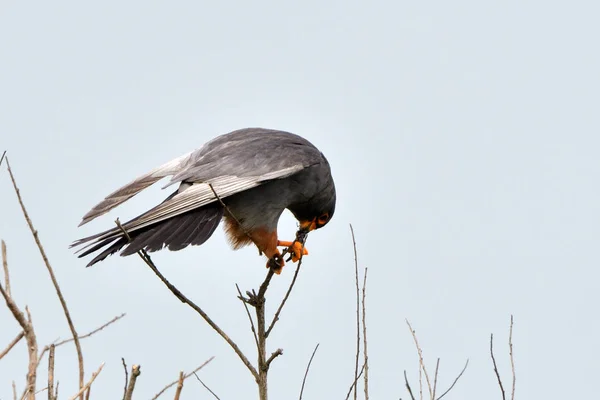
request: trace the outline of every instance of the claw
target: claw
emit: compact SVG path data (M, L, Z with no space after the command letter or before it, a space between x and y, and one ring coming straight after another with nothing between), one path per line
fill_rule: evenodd
M309 254L308 250L303 245L303 244L297 241L289 242L291 241L278 241L276 246L282 247L288 247L291 254L291 258L292 262L296 262L303 256Z

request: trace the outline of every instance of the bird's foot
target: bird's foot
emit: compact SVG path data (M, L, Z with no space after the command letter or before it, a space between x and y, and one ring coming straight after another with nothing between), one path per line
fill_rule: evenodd
M271 269L277 274L279 275L281 273L282 269L285 264L285 262L281 254L280 254L278 250L277 253L270 258L267 262L266 264L266 268Z
M303 256L309 254L308 251L301 242L297 241L289 242L291 241L278 241L277 244L278 247L287 247L290 254L291 252L291 258L292 262L297 262Z

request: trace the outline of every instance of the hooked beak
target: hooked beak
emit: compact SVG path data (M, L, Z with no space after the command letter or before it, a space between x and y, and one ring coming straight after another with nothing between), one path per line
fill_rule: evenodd
M312 218L314 219L306 221L301 221L300 224L300 230L305 232L309 232L315 230L317 227L316 218Z

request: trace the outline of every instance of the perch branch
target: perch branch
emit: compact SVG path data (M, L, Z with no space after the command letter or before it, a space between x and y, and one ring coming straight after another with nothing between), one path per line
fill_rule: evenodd
M155 274L179 300L189 306L197 312L230 346L246 366L255 378L258 378L258 373L236 343L208 316L208 314L192 301L186 297L183 293L167 280L158 269L145 250L143 249L137 252L140 257ZM130 241L130 236L121 224L118 219L115 222L128 239ZM273 273L270 268L271 275Z
M36 243L49 274L62 307L75 343L77 353L79 369L79 384L80 390L83 386L84 380L84 365L82 352L77 333L61 290L54 273L38 235L38 231L34 227L24 204L18 187L12 171L10 165L8 157L6 157L7 168L17 197L24 216ZM80 396L80 399L83 400L83 391Z

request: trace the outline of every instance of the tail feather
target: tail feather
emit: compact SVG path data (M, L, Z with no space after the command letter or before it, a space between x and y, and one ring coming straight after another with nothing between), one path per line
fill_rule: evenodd
M104 237L100 234L95 235L96 239L92 241L78 257L83 257L104 248L102 252L89 262L87 266L91 266L124 248L121 252L120 256L127 256L143 249L149 252L155 252L166 247L170 250L175 251L180 250L190 245L200 245L210 238L221 221L223 214L223 208L217 202L204 207L182 214L141 229L128 232L130 241L120 232ZM87 242L87 240L81 239L78 244Z

